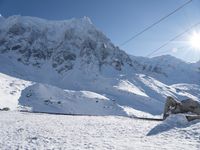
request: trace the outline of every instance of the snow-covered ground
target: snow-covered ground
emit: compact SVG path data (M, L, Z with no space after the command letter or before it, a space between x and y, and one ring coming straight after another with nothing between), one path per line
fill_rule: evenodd
M69 116L59 115L37 114L14 112L0 112L0 150L15 149L51 149L84 150L84 149L91 150L93 149L98 150L112 150L110 149L123 150L143 149L150 150L172 149L181 150L196 150L200 149L200 122L196 121L196 122L189 123L181 116L173 116L164 122L148 121L133 119L125 117L107 116Z
M16 110L18 106L18 100L21 95L22 90L23 90L27 87L31 85L31 82L26 81L21 79L16 78L0 73L0 108L7 107L8 107L12 110Z
M199 97L200 97L199 92L199 85L191 84L181 84L167 85L153 78L143 74L137 74L131 78L127 77L120 77L112 78L99 76L94 82L90 82L86 84L87 85L82 84L84 90L71 90L64 88L57 87L49 84L39 83L21 79L4 74L0 72L0 108L8 107L12 110L27 109L36 112L62 113L69 114L103 115L130 116L138 116L147 117L155 115L161 115L163 111L166 96L171 96L183 99L188 97L198 101ZM79 82L80 84L85 81Z

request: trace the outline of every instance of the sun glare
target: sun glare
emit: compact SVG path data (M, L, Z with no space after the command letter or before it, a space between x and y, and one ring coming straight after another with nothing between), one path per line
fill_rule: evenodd
M189 38L189 42L192 48L196 49L194 50L199 50L200 52L200 32L193 32Z

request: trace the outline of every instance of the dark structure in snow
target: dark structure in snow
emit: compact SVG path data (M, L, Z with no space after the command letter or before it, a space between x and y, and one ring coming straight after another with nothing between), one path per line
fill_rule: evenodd
M178 101L172 97L168 96L166 101L164 110L163 117L165 120L170 114L185 113L189 113L189 112L194 114L196 115L186 115L187 119L190 121L196 119L200 119L200 104L199 102L192 99L187 99L180 102L181 101Z

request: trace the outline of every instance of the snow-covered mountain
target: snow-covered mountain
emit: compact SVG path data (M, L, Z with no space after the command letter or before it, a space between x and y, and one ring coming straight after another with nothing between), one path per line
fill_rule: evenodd
M71 113L75 114L116 115L134 115L161 114L166 96L170 95L181 99L188 97L199 100L200 96L200 73L197 64L189 64L171 56L163 56L152 58L137 57L128 55L117 47L99 30L94 26L88 17L63 21L51 21L32 17L12 16L5 19L1 16L0 21L0 93L1 97L0 102L0 108L8 106L12 109L18 109L24 107L28 107L34 111Z
M126 64L131 65L131 61L127 54L118 48L114 46L106 36L101 32L97 30L91 22L89 18L85 17L81 19L74 19L67 21L48 21L37 18L26 17L16 16L12 16L2 21L0 33L1 33L0 38L1 36L0 42L1 46L0 53L7 53L9 52L15 54L18 61L23 64L30 65L40 68L47 62L53 69L59 73L62 73L67 71L73 69L76 64L76 62L80 61L79 65L90 64L98 65L99 69L103 64L112 65L116 70L121 70L122 65Z
M170 55L162 55L164 56L159 56L151 58L139 57L131 56L132 59L138 62L140 62L143 72L160 80L165 83L169 84L180 83L180 82L191 83L199 84L200 82L200 76L199 78L200 71L197 66L198 66L198 62L196 63L188 63L181 60Z

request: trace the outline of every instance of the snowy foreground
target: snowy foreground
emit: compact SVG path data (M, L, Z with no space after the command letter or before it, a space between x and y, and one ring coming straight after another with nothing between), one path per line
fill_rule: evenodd
M97 149L101 150L112 149L124 150L131 149L129 150L138 149L174 149L178 150L187 149L200 149L200 123L199 121L188 123L183 116L172 116L163 122L149 121L127 118L128 117L105 116L68 116L60 115L38 114L15 112L0 112L0 150L9 149L66 149L70 150L83 149Z

